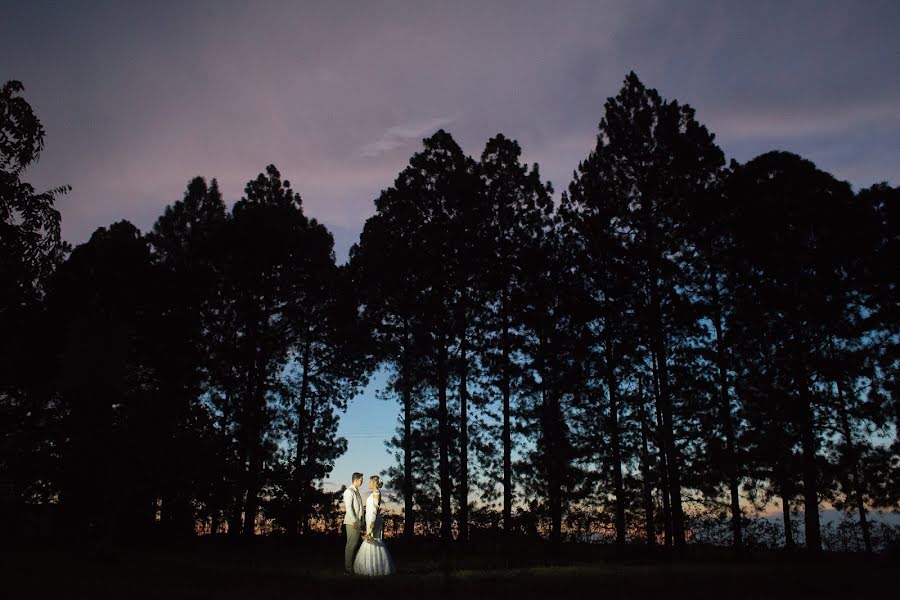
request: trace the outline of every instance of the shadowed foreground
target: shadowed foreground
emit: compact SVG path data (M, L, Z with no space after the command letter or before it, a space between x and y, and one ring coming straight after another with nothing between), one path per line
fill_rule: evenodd
M398 575L378 581L378 592L386 597L457 597L470 598L575 597L622 598L828 598L879 597L895 586L898 573L896 557L827 554L816 561L797 555L759 554L737 561L700 548L679 559L643 555L618 560L608 547L595 550L589 563L571 559L587 548L579 548L553 566L541 550L515 553L511 566L498 565L496 552L471 551L450 560L448 569L441 570L436 554L422 548L406 551L397 547ZM4 550L1 574L11 598L209 598L224 599L325 597L372 591L366 579L342 575L339 545L301 548L275 544L206 547L188 542L184 546L106 550L69 548Z

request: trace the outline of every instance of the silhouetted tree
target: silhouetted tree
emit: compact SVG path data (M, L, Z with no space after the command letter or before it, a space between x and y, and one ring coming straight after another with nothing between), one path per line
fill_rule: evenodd
M332 236L313 219L305 235L303 254L294 258L294 267L305 274L290 318L294 321L295 357L288 380L293 390L294 399L289 409L293 426L289 438L295 441L294 497L297 522L303 530L307 529L317 488L313 485L325 478L331 471L335 460L346 451L346 439L337 437L338 411L346 410L347 402L358 393L370 368L371 347L368 334L361 324L347 269L335 267Z
M166 526L184 533L193 533L196 516L193 511L196 489L206 489L213 483L208 479L217 471L200 441L214 436L206 406L202 400L208 384L206 374L209 369L204 317L217 285L210 247L213 234L226 220L226 208L215 179L208 185L203 177L196 177L189 182L183 199L167 206L146 238L152 246L154 262L164 271L158 291L161 308L160 326L154 332L159 383L156 405L156 419L163 424L164 434L156 441L161 479L158 492L161 499L160 520Z
M896 266L900 260L900 188L881 183L858 192L858 202L870 214L871 230L858 234L869 239L874 246L860 266L860 300L863 305L863 317L859 324L864 333L861 340L862 370L868 377L863 405L868 407L867 416L885 430L892 425L895 433L891 442L871 448L871 458L862 462L863 471L859 477L866 482L869 497L875 506L896 508L900 501L900 436L896 432L900 431L900 338L897 334L900 328L897 306L897 289Z
M524 342L521 330L525 296L535 274L529 270L528 258L538 252L538 246L548 227L552 209L551 186L542 182L537 164L529 168L520 162L521 149L518 143L499 134L488 142L481 156L479 167L483 208L477 236L482 247L479 285L487 311L483 318L484 341L483 358L488 390L497 389L500 397L500 444L502 455L496 473L501 474L503 528L507 536L511 528L513 494L512 469L512 435L513 393L521 376L518 361Z
M671 509L672 529L676 546L685 542L681 484L681 453L676 439L677 419L675 403L678 391L672 371L678 352L686 353L698 331L693 298L690 294L695 256L689 208L713 188L724 162L722 152L713 142L713 137L694 117L694 110L689 106L663 100L655 90L646 88L632 71L626 78L621 93L605 102L605 117L600 122L596 148L580 168L572 194L602 196L578 201L604 207L609 213L605 218L611 225L638 276L634 284L638 290L631 299L654 369L655 395L661 420L661 432L664 460L659 467L665 472L661 481Z
M388 356L401 373L410 373L409 354L411 348L421 348L430 366L426 370L437 397L436 416L441 507L441 540L451 540L452 507L451 448L451 423L456 422L462 446L467 448L466 386L468 358L466 348L468 332L466 298L470 274L465 272L466 218L463 207L477 200L473 165L449 134L441 130L424 141L425 148L410 159L409 166L397 177L394 186L384 191L376 201L376 215L367 222L359 246L352 250L350 259L360 265L358 272L366 274L369 296L382 306L373 308L374 316L386 334ZM460 419L454 419L449 411L449 396L454 371L459 385ZM459 486L460 498L468 495L466 451L461 451ZM396 282L399 276L408 279L400 288L401 294L384 293L385 285ZM407 423L412 416L411 400L404 395L404 412ZM402 385L408 390L416 383L407 375ZM463 506L461 532L465 531L465 510ZM387 302L400 302L395 306L382 307Z
M622 441L623 383L633 371L639 336L634 315L638 273L617 228L620 216L626 209L602 175L601 155L594 151L579 167L567 193L562 196L560 211L566 244L573 256L574 269L580 274L581 317L588 346L584 359L589 368L586 384L586 411L589 416L602 416L588 424L582 443L594 448L592 454L597 455L606 467L600 471L610 476L597 479L601 487L597 492L602 499L611 481L615 501L613 507L617 544L624 544L626 533Z
M525 293L522 314L522 327L524 335L522 366L523 374L518 393L519 404L517 428L526 441L517 470L524 481L528 482L523 500L533 506L544 506L549 522L550 542L561 542L563 516L583 488L579 449L573 442L573 415L584 379L579 321L569 300L574 296L571 270L567 268L562 244L554 223L552 228L544 229L534 245L524 251L523 261L533 278Z
M698 469L704 496L713 499L721 493L720 486L727 488L731 520L732 542L735 549L740 551L743 545L743 517L740 505L740 482L742 475L738 440L742 425L740 409L731 391L734 377L733 334L727 327L734 308L734 299L729 285L730 261L735 251L733 232L734 205L725 197L723 186L712 189L695 204L691 219L696 228L695 241L698 254L697 292L701 300L702 315L713 333L710 345L704 350L702 364L697 365L698 371L705 372L708 401L701 427L705 434L705 446L702 457L703 468Z
M57 197L71 190L70 186L63 186L38 194L32 186L21 179L30 164L37 161L44 146L45 133L42 124L26 100L17 95L25 89L21 83L15 80L6 82L0 90L0 235L0 291L0 315L5 317L8 311L18 307L23 303L41 299L42 285L71 247L60 239L60 213L53 207Z
M896 286L896 282L883 275L885 252L893 245L896 254L897 226L892 233L880 214L893 197L894 204L899 195L883 184L858 193L851 204L831 213L831 227L841 231L843 235L831 236L826 240L828 251L827 260L835 271L832 294L844 299L845 307L829 321L823 343L820 379L827 383L823 395L826 419L823 425L838 434L828 436L834 478L836 488L830 500L835 507L857 511L863 546L868 553L873 551L872 529L866 505L879 504L870 483L872 474L865 469L865 464L897 465L896 450L892 461L890 445L876 442L870 432L888 428L894 419L881 383L884 367L897 369L897 336L886 333L898 327L879 321L890 314L886 307L885 287ZM890 482L889 471L875 480Z
M724 156L690 106L664 99L630 72L617 96L607 99L594 150L579 164L557 210L537 165L524 165L519 144L498 133L474 162L443 129L430 137L378 199L346 266L336 266L331 233L304 213L300 197L272 164L248 185L229 213L215 179L193 178L182 199L167 207L146 236L125 220L100 229L73 251L61 238L56 200L68 187L38 193L22 178L43 148L44 130L13 80L0 90L0 510L13 517L25 503L58 503L67 532L110 539L159 528L170 533L270 531L294 535L337 524L336 497L321 486L348 443L337 435L340 414L377 366L388 375L383 395L400 399L397 435L387 442L398 462L386 471L404 502L405 539L421 534L465 542L483 527L562 541L566 527L575 539L614 525L617 545L639 536L654 545L661 528L667 546L685 544L689 529L702 541L729 528L734 548L755 547L759 524L745 518L742 499L760 510L780 501L786 548L802 541L793 511L802 505L806 547L814 552L838 539L818 522L821 501L859 516L840 543L873 552L885 538L870 509L897 508L900 497L900 364L896 266L900 259L900 189L881 183L858 192L796 155L773 151L723 170ZM687 523L682 503L688 496L708 513Z
M760 308L749 307L744 299L741 311L764 311L760 316L779 326L773 337L781 353L773 355L783 359L779 366L789 387L784 388L795 407L801 447L806 546L813 551L821 550L819 518L820 445L823 433L822 415L816 414L825 394L818 384L826 356L825 343L836 325L845 319L849 301L848 289L841 280L846 261L843 252L847 247L843 223L848 220L853 197L848 184L816 169L813 164L789 153L769 152L735 169L730 185L738 213L734 223L739 256L745 263L739 288L756 288L751 295L742 289L738 292L754 298ZM743 327L743 335L751 333ZM736 315L741 320L745 313Z
M367 221L359 243L351 248L349 266L354 282L354 288L366 323L375 337L375 353L379 360L389 365L393 372L387 389L399 396L402 407L400 437L393 440L393 444L402 451L398 458L403 466L401 470L389 470L390 477L404 503L404 537L409 542L413 537L416 523L415 496L417 490L414 449L415 422L422 402L414 390L426 379L425 374L417 370L422 359L419 351L424 340L417 302L420 293L415 278L401 266L412 260L414 249L397 243L378 217L372 217Z
M37 160L44 146L44 128L29 103L19 95L25 87L15 80L5 82L0 90L0 332L0 481L0 503L9 500L15 502L49 501L57 494L58 451L51 439L53 429L59 426L57 400L50 385L53 363L46 358L53 350L46 346L51 335L41 304L48 278L72 248L60 238L60 215L53 203L72 188L65 186L39 193L23 179L26 169Z
M122 526L129 526L130 534L148 526L155 517L153 484L157 481L156 447L161 436L152 390L159 375L149 360L154 329L158 322L154 290L159 272L152 266L148 245L137 229L126 220L95 231L88 242L76 248L66 262L55 272L48 299L50 317L60 337L58 348L62 370L59 377L64 426L60 442L63 461L60 501L70 527L75 534L96 532L108 540L122 533Z
M298 327L307 297L316 274L309 261L332 261L330 235L318 224L303 216L300 197L272 164L264 172L246 185L244 197L234 205L231 217L217 231L213 250L219 287L209 313L210 359L213 364L211 401L230 438L235 440L229 460L233 466L235 500L231 508L230 529L235 534L239 528L246 535L254 535L265 466L272 462L279 435L275 425L286 407L291 407L293 391L283 386L281 377L297 341ZM299 453L296 460L305 460Z

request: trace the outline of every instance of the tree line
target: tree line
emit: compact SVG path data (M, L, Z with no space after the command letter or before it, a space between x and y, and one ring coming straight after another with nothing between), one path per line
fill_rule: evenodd
M691 106L665 99L630 72L617 96L607 99L594 150L580 163L558 201L536 164L524 164L520 144L498 133L475 160L446 131L435 132L379 197L345 265L337 265L329 230L304 214L301 197L271 164L228 210L215 179L196 178L145 234L124 220L101 228L74 250L60 239L55 199L69 188L38 194L21 177L43 148L43 129L21 94L21 83L8 82L0 95L2 326L0 408L4 432L0 469L5 501L16 507L53 504L65 529L77 535L136 534L154 529L187 535L200 531L252 536L262 529L299 536L330 522L337 499L320 485L348 444L336 434L340 415L377 368L389 373L386 390L400 405L396 434L388 443L397 460L387 474L403 508L402 533L463 542L491 531L505 538L537 532L557 543L576 530L610 530L616 542L680 547L696 536L696 513L728 518L727 543L741 549L753 509L780 507L783 545L822 549L819 509L828 505L855 515L863 548L873 550L872 508L900 508L897 275L899 189L882 183L857 191L793 153L771 151L742 164L729 162Z

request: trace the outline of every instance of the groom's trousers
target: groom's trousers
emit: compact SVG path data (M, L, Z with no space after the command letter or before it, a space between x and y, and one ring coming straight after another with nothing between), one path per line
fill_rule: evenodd
M355 528L350 524L345 524L345 528L347 536L347 541L345 549L345 572L353 572L353 564L356 552L360 539L359 527Z

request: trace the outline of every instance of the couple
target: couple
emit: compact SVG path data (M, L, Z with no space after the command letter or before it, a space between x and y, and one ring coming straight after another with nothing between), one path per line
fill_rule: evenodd
M345 575L354 574L372 576L390 575L395 573L395 565L383 541L383 522L381 514L381 496L380 489L384 483L378 475L370 476L369 487L372 491L366 500L365 515L365 528L362 533L360 529L363 512L361 495L359 489L363 481L363 474L357 472L352 474L352 485L345 489L343 496L345 507L344 523L347 536L345 551ZM363 535L363 543L359 545L361 532Z

